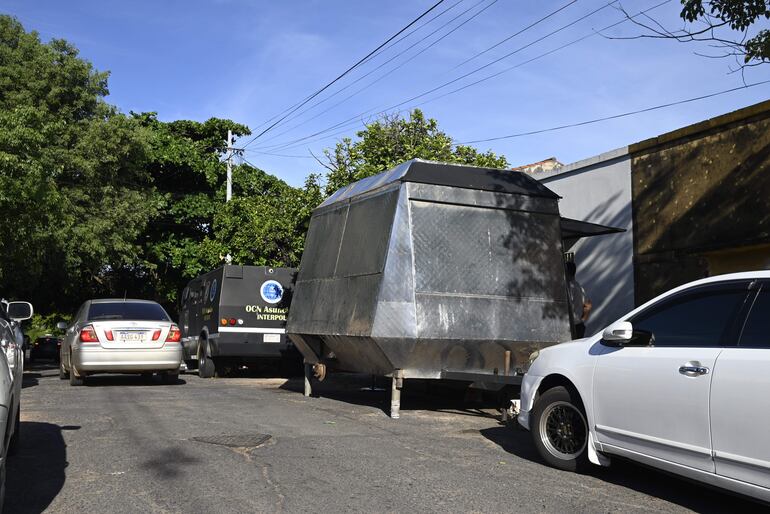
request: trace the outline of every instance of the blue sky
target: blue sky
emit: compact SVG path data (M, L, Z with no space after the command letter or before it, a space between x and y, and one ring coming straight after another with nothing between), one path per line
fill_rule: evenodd
M292 1L212 0L106 2L91 0L4 0L0 12L16 16L28 30L37 30L44 41L57 36L71 41L97 69L111 71L109 101L124 111L157 111L162 120L228 118L255 127L312 93L389 37L437 0L416 0L408 2L321 0ZM617 40L597 35L462 91L419 106L458 142L528 131L601 117L741 86L741 74L730 72L728 60L699 57L695 52L710 52L709 47L650 39ZM540 24L459 68L461 62L571 1L447 0L422 21L426 21L450 6L454 7L338 83L344 87L459 14L455 21L402 56L307 113L271 131L248 147L247 160L293 184L301 184L308 173L323 170L312 158L344 135L353 135L370 116L501 57L607 4L603 1L578 0ZM479 148L505 154L513 166L555 156L565 164L770 98L770 84L706 100L618 120L535 136L477 144ZM620 20L623 14L608 6L584 20L446 88L399 107L405 109L480 78L511 67ZM485 7L476 17L402 67L327 112L319 114L372 81ZM649 14L678 29L679 0L671 0ZM632 14L657 4L662 0L621 0L623 7ZM747 70L744 79L750 83L770 79L770 65ZM642 30L627 21L607 33L632 37ZM275 146L305 137L351 118L349 123L291 146Z

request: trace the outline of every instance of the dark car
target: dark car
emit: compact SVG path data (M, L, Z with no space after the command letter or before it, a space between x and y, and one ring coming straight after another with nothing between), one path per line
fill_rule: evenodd
M39 337L32 342L30 350L30 362L37 360L51 360L55 362L59 361L61 341L59 338L52 336L42 336L44 337Z

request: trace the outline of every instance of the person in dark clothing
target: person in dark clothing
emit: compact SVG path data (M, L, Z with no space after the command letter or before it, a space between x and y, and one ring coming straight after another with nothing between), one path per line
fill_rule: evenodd
M576 264L571 261L566 263L566 267L569 297L573 320L575 337L579 339L585 336L585 323L588 319L592 308L592 303L582 286L576 281Z

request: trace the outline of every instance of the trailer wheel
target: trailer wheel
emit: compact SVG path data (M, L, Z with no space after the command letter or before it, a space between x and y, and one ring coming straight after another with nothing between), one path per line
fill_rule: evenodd
M587 449L589 432L584 410L578 394L574 391L562 386L557 386L548 390L539 397L534 406L532 413L533 417L531 422L533 441L536 448L541 457L550 465L556 468L568 471L581 471L588 466Z
M214 363L210 355L210 350L208 342L203 339L199 345L198 366L198 374L200 378L212 378L216 371Z

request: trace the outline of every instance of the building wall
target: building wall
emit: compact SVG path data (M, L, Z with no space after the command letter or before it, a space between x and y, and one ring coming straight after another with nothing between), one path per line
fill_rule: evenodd
M584 238L568 251L574 251L578 272L576 277L586 290L593 303L593 312L587 324L587 334L592 334L619 318L634 307L633 235L631 179L631 159L626 147L590 159L565 166L552 173L532 175L562 197L559 206L561 216L627 229L623 233Z
M688 281L720 273L751 270L766 267L770 260L770 137L770 102L763 103L687 127L631 146L633 186L633 206L635 234L636 303L640 304L658 294Z

